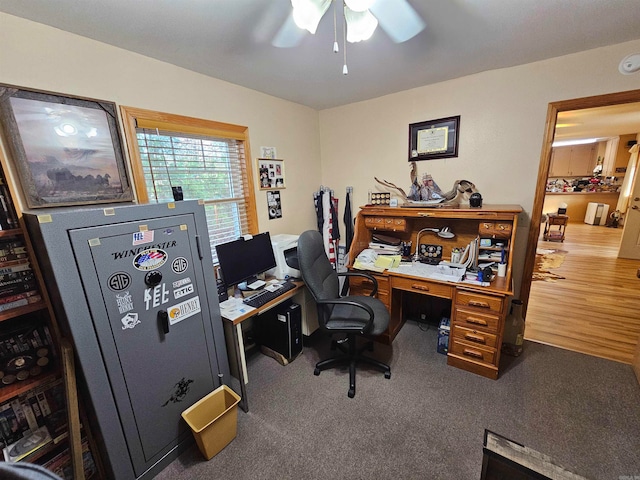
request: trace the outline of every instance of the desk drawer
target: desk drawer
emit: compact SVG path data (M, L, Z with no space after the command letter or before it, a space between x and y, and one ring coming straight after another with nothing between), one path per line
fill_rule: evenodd
M349 276L350 295L369 295L373 288L373 282L366 277L356 276ZM389 299L389 281L387 276L373 275L378 283L378 289L376 297L382 301L388 309L390 308Z
M398 231L402 232L406 231L407 227L406 219L402 218L388 217L365 217L364 221L367 228L375 230L394 231Z
M497 344L497 336L483 331L463 327L454 324L453 329L453 336L455 340L461 340L469 343L495 348Z
M450 353L461 357L467 359L494 365L496 361L497 350L493 348L488 348L478 345L462 342L455 338L453 338L451 344Z
M399 289L444 298L451 299L453 294L453 287L443 284L432 282L425 280L400 277L393 276L391 280L393 289Z
M498 333L499 317L494 315L487 314L461 308L456 308L455 311L454 324L471 329L481 329L484 331L494 333Z
M459 305L482 309L495 314L501 315L503 306L503 298L486 295L479 293L462 291L458 290L456 297L456 304Z
M482 237L506 238L510 238L512 234L512 223L506 222L481 222L479 225L479 235Z

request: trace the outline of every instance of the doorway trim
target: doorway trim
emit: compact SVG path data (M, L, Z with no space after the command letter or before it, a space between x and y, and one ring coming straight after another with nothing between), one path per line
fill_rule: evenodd
M601 107L620 104L640 102L640 89L628 91L580 98L549 103L546 121L541 155L533 207L531 214L531 219L521 283L520 298L523 302L526 314L531 287L537 246L541 225L541 220L546 190L546 184L549 172L551 159L551 146L554 140L557 117L559 112Z

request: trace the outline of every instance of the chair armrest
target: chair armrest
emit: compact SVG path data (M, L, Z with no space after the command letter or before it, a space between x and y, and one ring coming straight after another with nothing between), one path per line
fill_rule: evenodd
M373 297L377 293L378 287L378 283L376 278L369 274L364 272L345 272L343 273L338 273L338 276L342 276L346 277L353 276L357 276L364 277L370 280L373 284L373 289L369 296Z
M371 307L367 305L353 300L339 299L333 299L329 300L316 300L316 304L333 305L351 305L362 309L366 311L369 316L369 320L368 320L366 325L362 328L361 333L365 333L367 331L373 326L374 318L374 313Z

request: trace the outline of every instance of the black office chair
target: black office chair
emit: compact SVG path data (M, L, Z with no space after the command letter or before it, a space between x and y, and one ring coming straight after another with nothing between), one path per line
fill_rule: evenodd
M390 367L382 362L363 356L362 352L366 349L373 350L373 341L358 350L356 347L356 335L376 336L381 334L387 329L389 322L389 312L381 301L373 297L377 290L377 282L374 277L365 273L351 272L339 274L333 269L326 255L321 234L317 231L311 230L301 234L298 241L297 251L300 271L305 284L317 303L319 324L321 329L331 334L338 333L347 334L346 339L332 342L332 347L338 347L345 355L322 360L316 364L314 374L319 375L323 370L344 364L349 364L349 379L350 383L348 395L352 399L355 395L355 373L357 363L367 363L383 371L386 379L391 377ZM373 282L374 289L370 296L353 296L339 297L339 276L365 276Z

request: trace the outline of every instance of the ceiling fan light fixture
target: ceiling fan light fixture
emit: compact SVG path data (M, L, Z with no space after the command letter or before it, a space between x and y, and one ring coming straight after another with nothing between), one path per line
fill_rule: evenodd
M351 10L355 12L363 12L368 10L374 2L376 0L344 0L347 7Z
M347 41L353 43L368 40L373 34L378 25L378 21L368 10L363 12L356 12L345 6L345 18L347 26Z
M295 23L299 28L304 29L314 34L322 17L328 9L331 3L331 0L291 0L291 2L293 9L292 15Z

